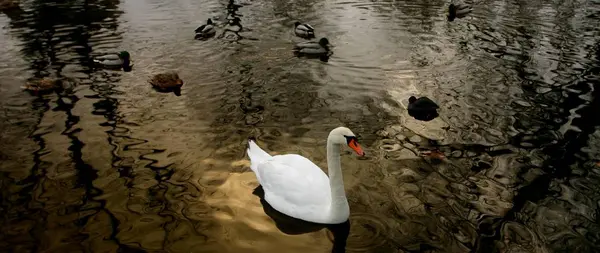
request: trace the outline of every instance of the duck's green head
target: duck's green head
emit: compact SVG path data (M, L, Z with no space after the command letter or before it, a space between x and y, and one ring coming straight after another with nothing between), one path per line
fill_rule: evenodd
M409 98L409 103L413 103L417 100L416 97L412 96Z
M327 38L322 38L319 40L319 44L324 47L327 47L329 44L329 42Z
M301 22L298 22L298 21L294 23L295 27L299 26L300 24L301 26Z
M121 59L129 60L130 58L130 54L126 51L122 51L118 54Z

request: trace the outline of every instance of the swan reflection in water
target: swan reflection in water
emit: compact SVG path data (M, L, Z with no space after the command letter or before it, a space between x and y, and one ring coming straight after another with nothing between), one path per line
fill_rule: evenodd
M339 224L322 224L310 222L291 217L276 210L264 199L264 189L260 185L254 189L253 194L259 197L264 211L275 223L276 227L282 232L289 235L296 235L315 232L325 228L329 230L333 235L334 240L333 244L332 253L345 253L345 249L350 230L350 224L349 220Z

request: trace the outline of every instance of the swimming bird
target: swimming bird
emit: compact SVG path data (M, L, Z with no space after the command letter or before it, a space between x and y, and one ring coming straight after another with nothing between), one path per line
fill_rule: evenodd
M176 72L170 71L171 72L162 73L154 75L148 82L156 89L160 91L167 92L173 91L176 95L180 96L181 87L183 86L183 82Z
M317 42L314 41L302 42L295 45L293 50L296 54L305 55L326 55L330 53L329 42L327 38L322 38Z
M449 6L448 16L447 17L448 21L452 22L455 18L463 18L468 14L472 12L472 9L470 5L465 3L451 3Z
M409 97L408 114L418 120L426 121L430 121L439 116L437 109L440 107L434 102L427 97L423 97L417 98L413 96Z
M202 25L195 30L195 39L205 39L210 37L216 34L216 30L213 22L209 17L206 24Z
M93 62L103 67L108 68L122 68L127 71L130 70L133 65L131 65L130 54L126 51L122 51L117 54L109 54L101 56L94 58Z
M302 24L301 22L295 22L295 34L300 37L307 38L314 38L315 36L314 32L314 28L310 25L306 23Z
M43 93L52 91L61 87L60 83L60 79L45 77L40 79L29 81L26 85L22 87L25 90L30 91L37 94L38 93Z
M63 77L59 78L44 77L44 78L32 80L28 82L23 86L21 88L34 94L43 94L48 93L54 91L59 91L67 89L68 90L73 88L76 83L75 79Z
M364 152L358 143L355 134L349 129L345 127L337 127L330 132L327 139L327 152L328 176L315 164L307 158L296 154L288 154L272 156L260 148L253 140L249 140L247 152L251 162L250 168L255 174L264 191L264 199L276 210L288 216L310 222L325 224L339 224L348 221L350 212L345 192L341 168L340 155L342 146L347 146L351 148L360 156L365 156Z

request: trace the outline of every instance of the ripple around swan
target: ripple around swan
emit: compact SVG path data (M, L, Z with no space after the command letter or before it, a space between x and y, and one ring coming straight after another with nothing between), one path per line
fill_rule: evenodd
M352 213L349 218L351 223L350 234L347 241L346 250L353 252L358 252L371 251L386 243L386 225L376 216L366 213ZM328 231L327 235L330 241L334 241L333 235Z

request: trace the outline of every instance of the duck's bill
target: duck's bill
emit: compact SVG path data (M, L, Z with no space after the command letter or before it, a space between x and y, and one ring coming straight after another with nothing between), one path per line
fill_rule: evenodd
M365 154L365 153L357 142L356 140L351 140L349 144L347 145L351 148L360 156L364 156Z

